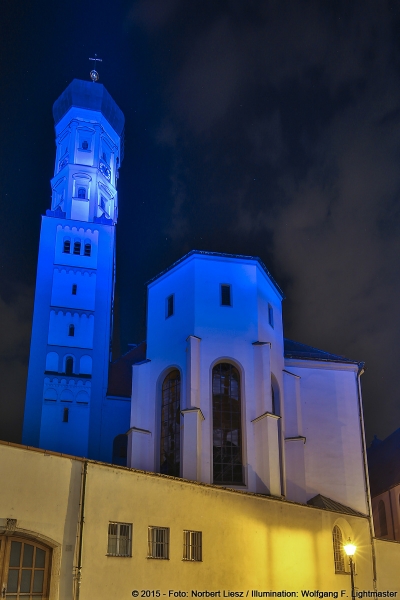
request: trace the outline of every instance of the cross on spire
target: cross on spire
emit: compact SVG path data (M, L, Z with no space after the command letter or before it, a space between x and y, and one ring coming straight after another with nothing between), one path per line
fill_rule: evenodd
M97 54L94 54L95 58L89 58L90 61L94 61L95 62L94 69L90 71L90 76L93 82L94 82L98 81L99 77L99 75L96 69L96 62L102 62L102 59L98 58L97 59Z

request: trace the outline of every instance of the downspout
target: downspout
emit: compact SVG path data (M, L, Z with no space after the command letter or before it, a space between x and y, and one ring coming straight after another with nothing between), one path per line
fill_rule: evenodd
M85 497L86 491L87 469L88 463L86 459L84 462L82 473L81 497L80 506L79 531L78 538L78 559L75 578L76 578L75 593L75 599L78 600L80 595L80 591L82 568L83 537L83 532L85 516Z
M365 437L365 433L361 395L361 385L360 378L364 371L364 362L358 364L357 381L358 404L360 425L362 437L362 448L364 471L364 475L366 496L369 519L368 518L371 546L373 574L373 587L375 592L377 589L377 580L376 557L374 541L374 531L373 522L372 507L369 483L368 469Z

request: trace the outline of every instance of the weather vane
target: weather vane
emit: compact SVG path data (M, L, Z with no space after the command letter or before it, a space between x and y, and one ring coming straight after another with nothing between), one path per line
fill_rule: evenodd
M97 82L99 79L99 74L96 69L96 62L102 62L102 59L97 58L97 54L94 54L95 58L89 58L90 61L94 61L95 62L94 69L90 71L90 76L93 82Z

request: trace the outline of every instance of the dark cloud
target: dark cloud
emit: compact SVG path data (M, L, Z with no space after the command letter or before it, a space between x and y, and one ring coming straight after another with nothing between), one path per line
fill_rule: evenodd
M129 14L129 19L135 24L143 27L151 32L159 29L167 25L173 17L175 11L180 3L180 0L147 0L144 2L135 2L131 7Z
M72 77L87 77L85 70L73 65L95 51L104 53L100 77L126 115L126 152L121 171L117 252L118 287L122 345L144 339L144 282L192 248L260 255L287 293L284 305L286 336L366 362L363 388L368 437L387 435L400 424L396 384L400 321L397 308L399 295L400 103L400 6L387 0L321 2L316 0L192 0L131 0L117 4L112 13L72 4L63 9L63 22L50 2L46 31L27 8L17 54L10 50L17 41L8 35L4 55L12 56L11 83L1 101L8 144L1 166L3 215L8 216L1 240L3 285L28 285L33 282L40 214L47 208L48 184L54 159L50 124L52 103ZM6 320L0 343L0 358L5 366L5 407L13 394L23 399L23 374L29 348L29 314L23 310L25 293L22 286L12 301L6 294L0 309ZM34 66L24 81L27 51ZM17 31L18 14L9 17L11 31Z

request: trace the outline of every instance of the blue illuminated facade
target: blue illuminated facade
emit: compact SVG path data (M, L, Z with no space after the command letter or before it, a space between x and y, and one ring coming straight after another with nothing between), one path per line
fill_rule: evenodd
M102 84L74 80L57 100L53 108L56 138L55 174L51 181L52 206L42 218L35 299L23 434L23 443L60 452L111 462L114 438L129 428L130 403L117 398L107 398L115 275L115 232L118 215L117 178L123 155L124 116Z

